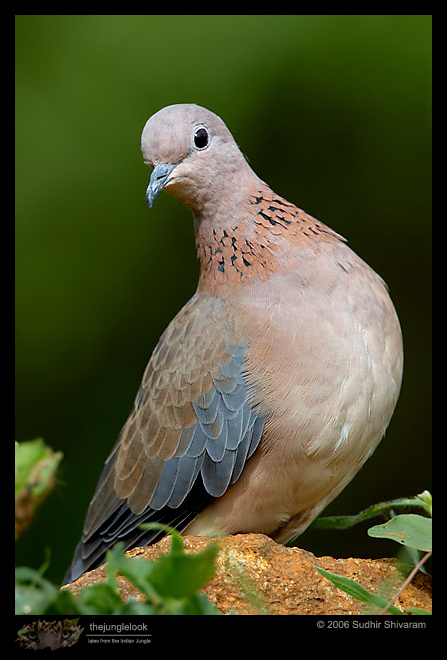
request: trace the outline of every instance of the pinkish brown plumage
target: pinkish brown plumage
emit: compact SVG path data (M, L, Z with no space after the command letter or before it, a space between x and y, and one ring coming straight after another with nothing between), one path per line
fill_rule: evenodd
M130 547L154 542L160 534L140 530L137 525L149 521L163 522L191 534L263 532L283 543L301 533L329 502L346 486L380 442L394 411L401 384L403 355L401 331L395 311L382 279L348 247L344 239L322 223L273 192L251 169L221 119L203 107L188 104L165 107L149 119L143 131L142 148L145 161L154 167L146 195L149 207L163 188L192 209L201 269L197 292L167 327L150 359L131 414L101 475L67 581L103 562L106 549L121 539Z

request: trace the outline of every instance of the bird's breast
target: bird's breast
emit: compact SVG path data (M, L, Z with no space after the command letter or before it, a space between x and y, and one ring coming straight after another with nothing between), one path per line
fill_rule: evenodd
M322 254L302 259L300 268L287 272L277 272L266 280L244 288L235 295L226 297L228 315L234 333L243 337L247 345L245 377L249 385L252 403L266 420L264 443L283 443L284 455L298 461L303 454L325 456L333 460L365 460L380 440L390 420L399 394L402 372L402 338L396 312L381 278L351 251L344 244L340 255L330 261Z

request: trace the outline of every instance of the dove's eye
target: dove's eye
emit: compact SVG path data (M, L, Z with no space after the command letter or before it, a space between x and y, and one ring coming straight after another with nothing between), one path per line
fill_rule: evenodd
M207 130L203 127L198 127L194 133L194 144L196 148L200 150L204 149L208 146L209 142L209 135Z

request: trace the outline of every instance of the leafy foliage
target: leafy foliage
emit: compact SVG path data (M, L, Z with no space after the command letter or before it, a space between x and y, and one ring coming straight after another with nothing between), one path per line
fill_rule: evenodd
M215 573L215 560L218 550L216 545L210 545L200 553L186 555L180 534L171 528L165 530L172 534L172 545L169 553L154 561L124 555L122 544L117 544L107 554L107 581L89 586L74 596L67 588L59 590L34 570L27 568L17 568L16 573L16 614L112 614L131 615L218 614L218 610L204 595L198 593ZM144 600L140 601L132 597L124 601L118 589L117 573L124 577L141 592Z
M316 566L317 571L340 589L354 598L370 605L380 608L381 613L400 615L405 614L392 604L432 553L432 519L418 514L401 514L394 516L386 523L372 527L367 531L370 536L376 538L387 538L414 549L426 553L409 574L404 582L390 599L371 593L353 580L327 571ZM320 519L321 527L333 529L345 529L350 526L386 511L392 512L398 506L409 506L422 507L431 517L432 511L432 497L428 490L410 499L401 499L375 505L354 516L329 517ZM431 614L431 612L415 608L407 608L407 614Z

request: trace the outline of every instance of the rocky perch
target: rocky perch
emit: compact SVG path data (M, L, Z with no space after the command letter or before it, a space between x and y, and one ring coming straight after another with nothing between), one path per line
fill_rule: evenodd
M228 537L207 538L203 537L183 537L186 552L200 552L211 542L216 543L220 549L217 559L217 569L215 577L209 581L203 591L223 614L319 615L355 615L365 613L365 604L356 600L337 588L316 570L315 566L352 579L372 593L394 592L403 581L395 559L335 559L331 557L315 557L312 553L296 547L289 548L278 544L263 534L242 534ZM419 573L405 589L394 604L402 610L413 607L431 611L432 580L430 576ZM170 549L171 539L167 536L153 546L134 548L125 554L129 556L142 557L153 560ZM88 585L96 584L105 579L105 567L100 567L85 574L74 583L65 587L75 594ZM118 575L118 584L122 597L126 599L131 596L141 600L143 596L124 578Z

